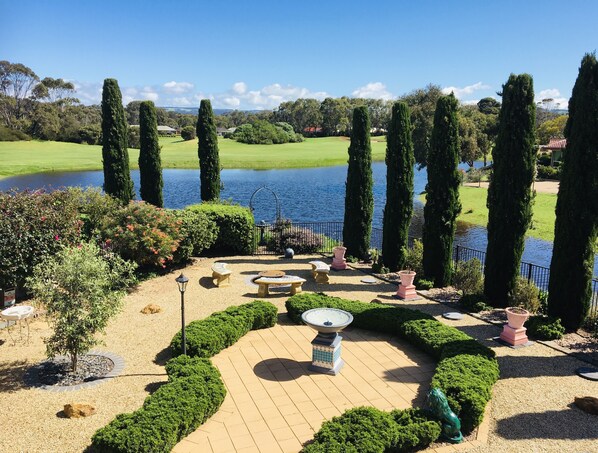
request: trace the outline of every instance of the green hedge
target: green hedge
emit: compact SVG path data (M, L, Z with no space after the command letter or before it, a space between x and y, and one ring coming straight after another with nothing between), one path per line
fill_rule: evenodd
M218 228L218 236L214 244L207 252L216 255L247 255L253 253L254 218L249 208L236 205L213 203L211 202L188 206L186 209L192 211L205 213L209 218L215 222Z
M445 394L452 409L460 418L463 432L470 433L482 420L485 407L491 396L491 390L499 375L498 364L492 350L480 344L471 337L452 327L445 325L426 314L416 310L374 303L366 303L327 296L321 293L317 294L301 293L288 299L286 305L289 317L296 322L301 322L300 314L309 309L323 306L346 310L353 314L354 318L353 326L397 335L416 345L434 356L439 362L432 380L432 387L440 387Z
M440 423L432 419L421 410L417 409L397 410L388 413L372 407L359 407L347 411L343 414L324 423L311 444L307 445L302 451L308 453L352 452L367 453L398 452L407 452L417 448L423 448L436 440L441 432Z
M180 242L177 249L174 253L174 262L179 263L188 261L193 256L198 256L203 252L213 246L218 236L218 228L215 221L208 217L208 215L202 212L187 210L169 210L180 222Z
M277 308L270 303L257 301L236 307L230 307L222 312L215 313L204 320L192 322L189 326L203 323L199 341L193 340L195 334L190 335L195 345L205 345L206 350L188 348L188 356L181 355L170 360L165 366L169 381L147 398L140 409L132 413L118 415L111 423L97 431L92 438L92 444L95 450L108 453L159 452L169 452L177 442L195 430L217 411L225 398L226 391L219 372L207 358L232 344L250 330L274 326L277 318ZM225 342L220 332L226 323L234 324L236 328L227 330ZM180 331L171 342L180 348Z

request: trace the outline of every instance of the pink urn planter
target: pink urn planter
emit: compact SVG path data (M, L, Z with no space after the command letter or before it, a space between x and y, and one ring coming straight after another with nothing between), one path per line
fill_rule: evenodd
M503 331L500 335L500 339L513 346L519 346L528 343L528 338L526 334L526 330L523 326L529 317L530 313L525 309L517 307L507 307L505 310L508 322L503 326Z
M416 288L413 284L414 279L416 275L416 272L408 270L399 270L399 275L401 282L396 293L396 297L405 300L415 300L420 299L416 292Z
M346 260L344 257L347 249L343 246L338 246L333 249L334 255L332 265L331 267L336 270L343 270L347 268Z

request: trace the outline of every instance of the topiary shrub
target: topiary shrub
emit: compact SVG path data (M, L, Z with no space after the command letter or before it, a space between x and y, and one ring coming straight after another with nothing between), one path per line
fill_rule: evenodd
M187 141L192 140L196 138L196 132L195 127L191 126L185 126L181 131L181 138L185 141Z
M400 452L411 451L414 449L421 449L426 447L433 442L437 440L441 433L441 427L439 422L435 420L427 413L421 409L410 408L403 410L395 409L390 413L399 427L399 435L396 441L389 450L391 452Z
M319 293L315 294L302 293L289 298L286 303L288 316L294 321L300 323L302 313L310 308L326 307L343 309L353 314L354 318L352 326L397 335L427 351L440 360L432 381L432 387L439 387L448 397L450 406L461 420L463 432L467 433L474 429L482 420L485 407L491 396L491 390L498 377L498 365L493 351L457 329L443 324L422 312L401 307L347 300ZM329 450L312 450L316 451L331 451Z
M254 218L249 208L230 204L222 204L214 202L206 203L189 206L186 209L190 211L201 212L207 215L209 219L215 222L218 228L218 236L213 246L208 249L207 253L217 255L225 255L230 254L247 255L253 253Z
M539 340L554 340L562 338L565 332L565 328L561 325L561 320L540 315L530 317L526 323L527 331L531 336Z
M464 295L469 294L475 294L483 291L483 282L482 263L476 258L470 259L472 260L458 262L454 269L452 277L452 283L454 287L462 291Z
M92 438L92 447L97 451L110 453L157 452L171 451L178 441L194 431L219 409L226 395L226 391L219 372L206 357L213 355L236 341L250 329L257 329L274 326L277 318L277 307L267 302L256 301L236 307L230 307L223 312L215 313L206 319L189 324L203 323L204 340L196 343L206 345L207 350L187 348L188 355L175 357L166 364L168 382L147 398L140 409L132 413L119 415L110 423L96 432ZM233 323L238 329L228 329L228 339L224 342L220 341L220 332L224 326ZM171 342L180 349L180 331Z
M218 236L218 228L215 221L211 219L203 212L187 210L172 210L171 213L181 222L179 233L180 241L177 250L174 252L173 259L175 263L187 262L192 256L198 256L203 252L213 246Z

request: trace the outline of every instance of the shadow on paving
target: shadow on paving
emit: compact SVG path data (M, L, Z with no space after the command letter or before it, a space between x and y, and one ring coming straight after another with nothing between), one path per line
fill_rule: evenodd
M587 414L576 408L571 404L568 409L557 411L549 411L538 413L523 413L504 419L497 421L497 432L501 437L512 440L519 439L567 439L571 440L580 439L594 439L598 438L598 424L594 421L596 416Z

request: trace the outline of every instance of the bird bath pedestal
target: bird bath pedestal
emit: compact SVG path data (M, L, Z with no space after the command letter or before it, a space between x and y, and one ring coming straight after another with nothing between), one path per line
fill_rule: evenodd
M306 311L302 315L302 319L305 324L318 332L318 334L312 342L312 363L309 368L310 370L333 375L337 375L344 364L344 362L341 357L341 344L342 338L338 333L350 324L353 320L353 316L349 313L343 310L328 308L317 308Z

